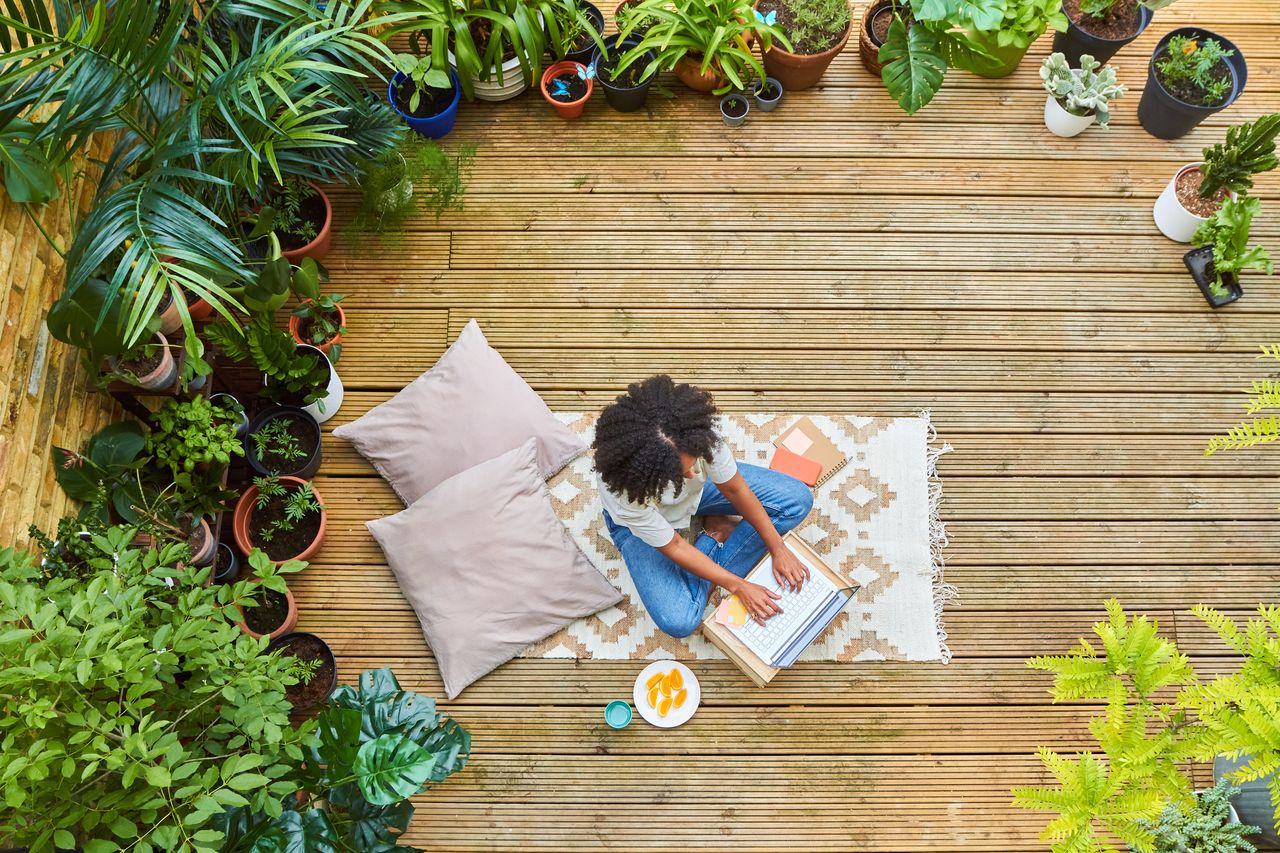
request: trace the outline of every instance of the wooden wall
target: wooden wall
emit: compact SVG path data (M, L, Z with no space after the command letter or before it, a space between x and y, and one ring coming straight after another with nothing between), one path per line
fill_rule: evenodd
M62 291L63 267L60 255L52 248L20 205L10 201L0 186L0 264L4 285L0 300L0 547L28 542L27 527L32 522L51 532L60 516L74 510L56 484L49 450L54 446L77 448L97 429L112 419L115 410L109 398L95 390L79 360L79 351L48 336L45 324L46 312ZM69 230L68 200L62 196L34 214L65 251ZM75 187L82 203L93 188L82 182Z

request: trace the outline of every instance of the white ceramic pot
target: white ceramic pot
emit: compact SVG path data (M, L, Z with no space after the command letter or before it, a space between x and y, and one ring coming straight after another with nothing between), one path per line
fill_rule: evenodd
M1071 113L1051 94L1047 96L1044 111L1044 118L1047 128L1056 135L1066 138L1077 136L1094 124L1096 116L1091 114L1082 117Z
M328 366L330 378L324 396L312 403L303 407L304 411L311 415L318 423L322 423L333 417L341 406L344 396L344 390L342 382L335 367L326 354L316 348L309 345L301 345L298 349L307 349L324 359Z
M480 101L497 102L508 100L520 94L530 85L524 78L518 58L514 57L503 62L501 66L503 83L498 83L496 71L488 80L473 78L472 86L475 99ZM454 56L450 50L448 57L451 66L456 70ZM539 27L543 25L543 16L538 12Z
M1156 201L1153 212L1155 222L1162 234L1174 241L1181 243L1190 243L1196 230L1207 219L1188 210L1183 206L1177 196L1176 186L1179 179L1184 173L1199 167L1201 163L1192 163L1184 166L1173 177Z

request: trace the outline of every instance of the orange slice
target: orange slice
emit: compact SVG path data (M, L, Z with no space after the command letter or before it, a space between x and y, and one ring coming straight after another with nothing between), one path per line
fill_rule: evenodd
M659 695L659 690L656 686L649 690L647 697L650 707L656 708L657 706Z
M659 684L663 678L663 672L656 672L646 681L646 689L651 690L659 685Z
M683 705L687 697L687 689L681 688L675 692L672 702L673 702L673 707L678 709Z
M672 697L664 696L658 703L656 709L659 717L665 717L671 708L673 701Z
M677 667L669 672L668 677L670 680L670 685L673 691L677 691L683 687L683 680L681 672Z
M670 696L672 691L671 686L671 673L667 672L663 677L660 683L660 687L661 691L664 696Z

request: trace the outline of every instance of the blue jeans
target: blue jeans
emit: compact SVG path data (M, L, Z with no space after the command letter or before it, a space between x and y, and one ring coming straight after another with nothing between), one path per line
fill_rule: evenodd
M683 569L654 547L644 542L624 526L617 525L605 511L604 519L611 538L621 553L645 607L662 632L678 638L690 635L701 625L712 583ZM777 531L783 535L805 520L813 505L813 495L809 487L786 474L739 462L738 469L753 492L760 501ZM743 578L763 557L767 550L757 531L746 521L739 524L721 545L705 532L698 537L695 547L731 573ZM695 515L734 515L738 512L713 483L706 482Z

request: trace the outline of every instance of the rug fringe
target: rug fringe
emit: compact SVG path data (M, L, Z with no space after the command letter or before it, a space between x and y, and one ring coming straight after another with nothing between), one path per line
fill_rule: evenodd
M942 484L937 472L937 464L940 457L954 449L947 441L936 447L938 438L929 410L922 410L917 415L925 421L927 432L927 474L929 509L929 529L933 592L933 604L935 624L942 662L948 664L953 656L947 642L948 638L943 619L943 610L948 605L959 606L959 599L957 587L945 582L945 549L949 543L945 525L940 518L940 507L942 496Z

